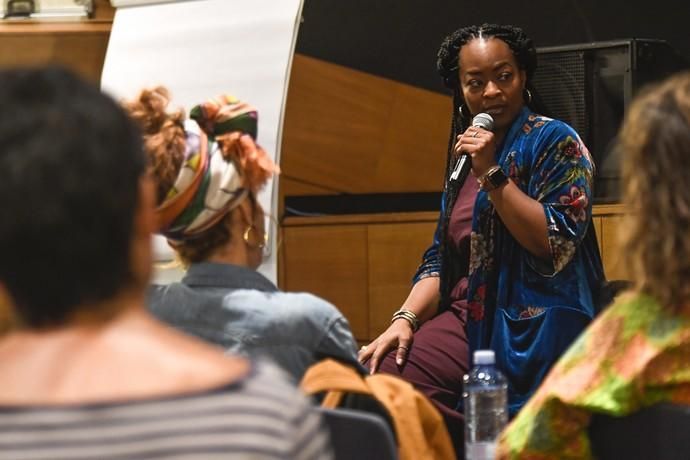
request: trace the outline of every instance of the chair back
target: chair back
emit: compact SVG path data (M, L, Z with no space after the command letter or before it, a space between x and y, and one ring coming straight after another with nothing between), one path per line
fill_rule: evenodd
M387 414L391 432L395 433L398 455L401 460L456 460L456 455L444 421L440 413L428 399L408 382L396 376L380 373L372 375L362 375L357 368L329 359L325 359L309 367L299 386L306 394L315 396L325 394L321 402L321 407L335 409L366 409L366 405L359 404L362 398L372 398L377 406L382 406ZM344 406L350 402L357 402L356 407ZM354 401L350 396L354 395L361 395ZM375 415L380 415L377 409Z
M394 440L392 431L385 421L379 416L361 411L346 409L333 409L317 407L330 431L331 441L333 448L335 460L398 460L397 447Z
M594 414L589 430L589 436L594 457L601 460L620 459L690 460L690 406L676 405L668 403L660 403L624 417L615 417L599 414Z

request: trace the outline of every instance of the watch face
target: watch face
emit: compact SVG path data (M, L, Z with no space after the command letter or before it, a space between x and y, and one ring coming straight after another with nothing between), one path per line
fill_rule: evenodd
M507 179L507 177L502 170L503 169L498 168L490 173L488 176L489 181L490 181L494 188L499 186L504 183Z

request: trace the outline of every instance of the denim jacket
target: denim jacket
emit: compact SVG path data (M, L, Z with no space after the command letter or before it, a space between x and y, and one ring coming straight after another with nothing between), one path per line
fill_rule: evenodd
M267 355L289 372L298 381L309 366L324 357L331 357L351 363L356 363L356 344L347 321L335 306L320 298L307 293L284 293L262 275L248 268L228 264L200 263L192 265L181 282L167 285L153 285L148 292L148 309L159 319L186 333L222 347L227 351L251 356Z

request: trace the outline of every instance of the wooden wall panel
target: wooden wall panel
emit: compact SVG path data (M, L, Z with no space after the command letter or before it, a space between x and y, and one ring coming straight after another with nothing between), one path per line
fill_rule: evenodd
M592 219L592 224L594 227L597 239L598 246L599 248L600 254L603 254L602 237L602 217L594 216Z
M281 161L283 176L281 195L319 193L321 187L328 193L358 193L436 191L441 189L451 107L451 98L442 95L298 54L293 62L285 116ZM311 190L296 186L297 183L311 184Z
M618 245L618 229L622 221L622 216L608 216L602 220L602 245L604 249L602 256L603 262L606 272L607 279L611 280L618 279L626 279L624 267L620 259L620 249Z
M598 236L603 263L606 275L608 280L622 279L626 278L624 268L620 262L620 250L618 244L619 239L618 235L619 227L622 221L625 210L623 206L619 204L611 204L594 206L593 214L593 218L595 222L599 221L599 227L597 228Z
M108 0L95 0L94 19L78 21L59 22L55 21L5 21L0 23L0 68L40 65L51 63L63 65L77 72L95 84L99 84L114 12Z
M365 225L320 226L299 227L285 226L283 233L284 237L282 251L284 268L282 277L284 290L296 292L309 292L328 300L339 308L349 321L355 337L359 338L368 336L368 314L367 235Z
M374 339L389 326L392 313L399 308L409 293L411 286L411 280L420 262L423 253L431 243L436 223L434 213L429 222L368 225L369 299L369 339Z
M0 67L30 66L50 63L63 65L77 72L95 84L99 83L109 35L109 32L99 32L61 33L57 34L32 32L27 34L17 33L3 36L0 42Z
M438 213L432 212L349 215L315 217L290 217L285 220L284 239L281 256L281 287L286 290L312 292L329 300L341 309L352 325L355 336L361 343L373 339L388 326L392 312L400 306L409 292L411 278L423 252L430 245ZM621 221L623 209L620 205L595 206L593 222L597 233L605 271L609 279L624 279L618 262L617 231Z
M334 194L333 190L326 188L322 186L305 183L295 179L281 175L279 178L280 187L285 190L289 190L290 195L325 195Z

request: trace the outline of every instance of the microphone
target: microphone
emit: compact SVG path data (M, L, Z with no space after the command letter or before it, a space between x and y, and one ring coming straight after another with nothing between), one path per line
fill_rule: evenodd
M460 154L449 180L454 181L456 180L463 184L471 168L471 159L469 155L464 152ZM494 120L488 113L479 113L473 118L471 126L481 128L490 131L493 129Z

